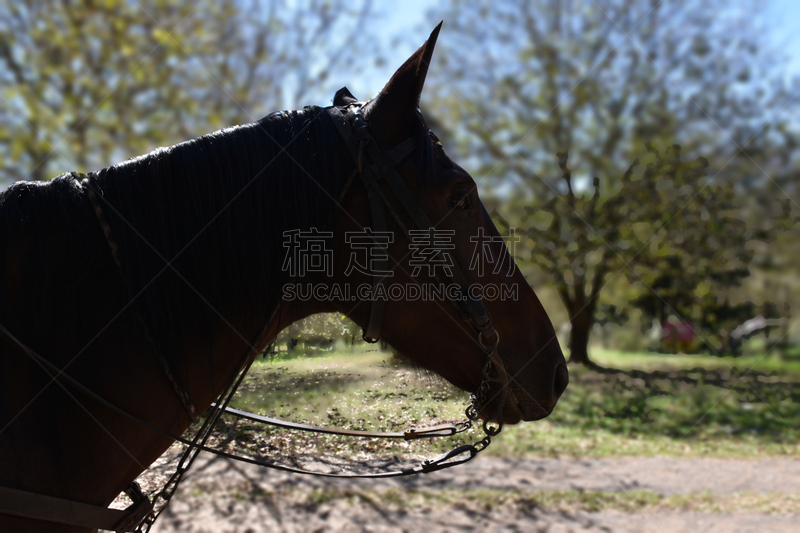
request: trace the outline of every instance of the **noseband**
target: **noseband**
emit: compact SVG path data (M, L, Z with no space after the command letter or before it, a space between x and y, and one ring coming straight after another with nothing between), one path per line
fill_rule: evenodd
M363 112L364 102L354 102L344 106L335 106L326 109L351 154L356 166L346 183L342 196L357 175L366 189L373 223L372 235L387 231L386 208L401 228L409 242L413 242L408 228L383 191L382 182L386 183L393 196L397 199L417 229L431 231L436 228L395 167L415 149L416 140L413 136L406 139L393 148L386 150L382 149L371 133ZM445 280L461 288L459 298L454 298L448 292L447 299L477 335L476 342L488 355L482 371L483 379L478 389L472 396L472 401L466 412L468 418L474 421L487 401L492 381L500 385L500 399L498 410L484 421L484 429L488 435L497 435L502 427L501 411L505 402L508 383L508 377L497 349L500 338L481 299L468 290L469 282L457 262L453 260L449 276L445 275ZM386 275L373 275L373 296L367 325L361 335L366 342L374 343L379 340L387 300L375 296L385 293ZM375 270L386 272L386 259L375 259ZM443 283L442 277L437 272L433 275L437 282ZM373 247L379 243L373 237Z

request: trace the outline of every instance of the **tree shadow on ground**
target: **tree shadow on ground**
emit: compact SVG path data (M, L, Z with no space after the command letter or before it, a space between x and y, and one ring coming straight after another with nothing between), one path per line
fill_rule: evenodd
M619 433L663 435L675 438L711 438L735 435L751 435L781 442L793 442L798 437L794 428L800 428L800 411L796 408L800 400L800 386L791 376L737 368L719 369L696 368L677 370L654 370L618 369L591 364L574 373L570 386L575 397L566 402L573 416L570 421L588 429L600 428Z

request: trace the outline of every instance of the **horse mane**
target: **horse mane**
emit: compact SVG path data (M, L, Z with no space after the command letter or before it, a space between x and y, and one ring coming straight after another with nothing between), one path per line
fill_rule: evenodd
M87 276L101 268L109 255L108 251L99 246L104 240L85 193L77 180L65 175L46 181L20 181L0 193L0 275L7 283L0 283L0 321L32 344L44 348L43 342L51 347L57 342L48 334L57 320L73 320L75 317L59 317L54 305L53 288L57 287L64 293L63 298L73 298L77 286L86 281ZM52 269L54 256L61 258L56 267Z
M90 181L102 196L101 202L119 250L120 267L131 297L137 296L135 306L150 335L165 355L176 351L182 341L175 331L201 331L210 333L220 314L233 325L245 318L263 326L265 316L280 300L281 288L289 273L281 269L286 252L283 245L285 230L332 230L337 198L343 185L347 155L331 120L323 108L309 107L302 110L273 113L257 122L229 128L136 158L89 175Z

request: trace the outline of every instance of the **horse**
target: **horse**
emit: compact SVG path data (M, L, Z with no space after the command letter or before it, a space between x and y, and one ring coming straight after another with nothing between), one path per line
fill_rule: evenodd
M508 379L490 382L478 415L507 425L548 417L569 382L566 364L546 311L518 269L479 198L474 179L447 156L417 108L441 23L372 100L359 103L345 88L336 93L332 106L274 113L254 123L228 128L85 175L66 174L45 182L18 182L0 196L0 487L105 507L174 442L166 434L181 435L228 385L239 370L294 321L319 312L340 312L365 329L366 340L384 339L401 354L465 391L475 392L484 385L488 345ZM0 500L0 530L84 532L93 529L7 514ZM445 276L447 298L370 298L370 290L439 284ZM485 237L481 250L515 268L480 270L471 265L478 235ZM514 287L510 298L489 298L472 287ZM443 243L451 261L435 262L444 255L425 249L425 234ZM398 177L398 181L362 179L375 166ZM318 287L334 287L348 297L335 299ZM370 241L364 250L355 244L366 234ZM374 259L368 269L356 252ZM311 294L300 298L301 286L313 287ZM143 420L164 432L152 431L135 420Z

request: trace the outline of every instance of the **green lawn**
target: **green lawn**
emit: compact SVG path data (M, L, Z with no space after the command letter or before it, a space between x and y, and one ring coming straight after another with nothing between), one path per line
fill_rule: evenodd
M799 450L796 429L800 429L800 386L800 364L751 355L733 359L704 356L672 356L643 353L630 354L596 350L591 355L604 369L571 368L571 384L555 411L547 420L505 428L486 453L498 455L557 455L591 457L630 455L659 455L741 457L797 454ZM377 351L361 351L353 354L337 352L325 357L256 363L246 380L233 406L275 417L346 428L399 431L410 426L462 419L468 396L429 374L388 363L388 355ZM412 443L352 439L259 429L240 422L223 428L221 440L249 447L252 452L273 455L277 452L360 459L379 456L425 457L483 437L478 431L466 432L453 439Z
M791 357L785 360L780 358L776 353L770 353L766 355L762 351L746 352L743 356L734 357L730 356L718 357L705 354L658 354L650 352L625 352L596 348L591 351L590 357L601 366L623 369L656 370L674 369L676 370L700 367L707 369L731 369L740 374L752 369L762 373L774 372L795 377L800 381L800 358L792 352ZM752 339L747 346L764 346Z

